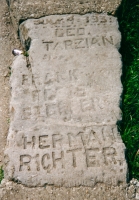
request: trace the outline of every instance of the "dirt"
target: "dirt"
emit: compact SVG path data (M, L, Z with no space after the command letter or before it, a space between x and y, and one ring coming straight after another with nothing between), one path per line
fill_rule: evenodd
M9 126L10 119L9 112L9 107L10 87L9 81L10 71L10 66L12 62L12 57L11 50L16 42L13 36L12 30L12 26L10 18L9 11L7 5L5 1L4 0L1 4L0 9L0 20L1 18L0 25L0 40L1 44L0 45L0 165L3 165L3 154L6 143L7 134Z

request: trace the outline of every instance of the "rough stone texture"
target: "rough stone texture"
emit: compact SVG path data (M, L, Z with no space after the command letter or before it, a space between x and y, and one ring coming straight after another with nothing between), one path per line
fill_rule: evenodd
M5 0L2 0L0 8L0 39L1 43L0 48L0 101L0 154L0 165L3 165L3 155L4 149L6 142L6 138L8 130L9 120L8 109L9 105L8 105L10 93L9 76L9 67L11 64L13 56L11 55L11 51L14 47L21 48L20 43L18 39L16 34L13 34L14 31L17 31L18 27L17 25L19 20L29 18L34 16L39 17L55 13L56 15L55 9L57 8L57 4L54 4L51 0L51 13L48 8L46 13L41 12L42 9L44 9L43 2L37 5L36 2L31 4L31 0L24 1L24 3L17 1L11 1L12 5L10 11L12 18L11 22L9 11ZM101 185L97 184L93 188L87 187L77 187L69 188L48 186L39 188L40 187L30 188L13 182L9 182L4 180L0 187L0 200L17 200L21 199L26 200L26 199L35 200L41 199L44 200L51 199L49 200L61 199L65 199L72 200L70 199L79 200L104 200L102 199L111 200L118 200L135 199L139 199L139 183L133 180L129 185L125 186L113 187L102 184ZM78 3L79 9L76 7L78 9L78 13L82 12L81 10L81 6L85 5L85 10L88 6L87 4L79 4L78 1L74 1L74 6ZM59 13L63 8L65 11L65 13L68 13L68 6L61 6L61 2L59 0ZM109 8L109 5L114 6L116 1L109 0L105 5ZM100 7L100 0L97 5L96 3L95 6ZM91 10L94 4L88 7ZM89 0L89 3L92 4L93 2ZM67 1L68 5L71 1ZM31 5L32 9L29 9ZM14 23L14 29L12 28ZM22 15L20 14L22 10Z
M37 199L46 200L63 200L61 199L68 200L135 200L139 199L139 183L138 181L134 179L127 185L122 185L114 187L114 186L102 184L96 184L93 188L91 187L74 187L70 188L60 187L49 186L33 188L26 187L20 184L15 183L11 181L8 181L4 179L1 184L0 187L0 199L3 200L20 200L18 199L27 200L39 200Z
M47 186L42 188L36 187L38 188L32 188L24 187L23 185L14 183L10 181L11 182L8 182L4 180L1 186L0 185L0 189L2 192L0 194L0 199L3 200L20 200L18 199L27 200L55 200L63 200L61 199L68 200L129 200L128 196L126 192L126 187L114 187L110 185L97 184L94 188L88 187L75 187L71 188L57 187ZM133 197L132 200L134 199Z
M10 107L12 114L6 152L6 178L15 180L29 186L42 186L46 184L71 187L74 186L93 186L97 183L103 183L115 185L126 182L127 168L124 153L125 148L116 127L117 120L121 119L119 105L122 88L120 79L121 73L121 58L117 48L119 48L121 36L118 30L118 24L116 18L103 14L87 14L85 15L58 15L46 17L36 20L32 19L26 21L20 25L20 38L22 43L25 48L29 48L29 58L22 56L15 58L12 68L11 82L12 92Z
M10 71L9 67L11 66L13 59L13 57L11 53L11 50L16 44L18 48L20 45L20 44L16 39L15 41L13 28L11 24L10 16L7 4L6 5L6 1L2 1L1 3L0 10L0 166L4 165L3 164L3 160L4 150L6 143L6 141L8 130L10 120L9 111L9 104L10 90L10 86L9 81Z
M69 200L135 200L139 199L139 183L137 180L133 179L130 183L129 185L119 186L115 187L110 185L99 184L95 185L96 186L92 188L90 187L75 187L71 188L57 187L49 186L33 188L26 187L20 184L15 183L11 181L3 180L1 185L0 186L0 199L3 200L20 200L18 199L27 200L27 199L34 200L39 200L37 199L46 200L62 200L60 199Z
M17 29L18 31L18 27L19 23L26 19L33 18L39 18L47 15L58 14L71 14L69 13L83 14L91 12L104 12L114 14L121 2L121 0L72 0L49 0L51 1L45 0L38 0L35 2L32 0L26 1L28 0L17 0L19 1L11 0L7 0L7 2L9 6L13 24L16 30Z
M5 5L2 5L0 8L0 18L2 19L0 22L0 86L1 84L0 91L0 165L2 165L3 157L3 153L6 142L6 138L8 130L8 122L7 124L8 116L8 108L9 100L8 102L9 94L9 85L7 79L8 70L8 66L10 66L10 64L8 61L9 55L7 58L3 56L5 54L10 52L8 50L9 44L6 45L6 43L9 38L5 36L8 28L5 27L5 26L8 21L6 14L8 15L8 8L6 11L5 6ZM6 4L6 2L4 3Z

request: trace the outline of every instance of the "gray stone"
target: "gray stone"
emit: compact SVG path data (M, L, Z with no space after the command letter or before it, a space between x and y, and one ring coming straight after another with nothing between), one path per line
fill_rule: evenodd
M82 15L60 15L50 16L38 19L30 19L24 22L20 26L20 38L24 48L29 49L29 59L21 55L15 58L12 67L11 83L12 91L12 95L10 104L11 116L11 120L7 143L7 147L5 152L6 172L6 178L15 180L29 186L41 186L49 184L53 185L70 187L75 186L93 186L97 183L102 183L114 185L126 182L127 168L124 152L125 147L117 130L116 122L121 119L120 109L119 106L122 89L120 78L121 74L121 57L118 51L121 38L116 18L103 14L92 14Z

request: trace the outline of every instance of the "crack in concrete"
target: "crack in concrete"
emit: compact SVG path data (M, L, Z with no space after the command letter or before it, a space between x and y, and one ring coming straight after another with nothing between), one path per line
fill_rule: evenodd
M36 86L35 87L35 91L36 89L38 99L37 100L38 104L37 102L39 108L40 97L39 99L39 93L36 82L35 83L35 78L33 78L34 74L33 73L32 67L29 59L29 55L27 58L26 56L26 61L27 65L26 65L28 69L31 74L32 78L32 85ZM39 117L39 116L38 115L38 117Z

